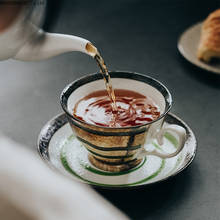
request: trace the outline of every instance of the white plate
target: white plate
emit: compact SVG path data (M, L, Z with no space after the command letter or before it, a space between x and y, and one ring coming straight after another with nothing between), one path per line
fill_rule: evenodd
M88 153L86 150L76 138L71 129L64 114L62 114L55 117L44 126L40 133L38 141L38 149L41 156L47 163L51 167L72 178L73 180L99 187L110 188L130 188L152 184L166 179L177 174L184 169L191 163L195 156L196 150L196 139L191 129L181 120L172 114L167 115L165 123L177 124L184 127L187 133L187 139L183 150L175 157L168 159L163 159L153 156L149 156L143 159L142 163L136 167L128 171L113 173L100 170L91 164L88 159ZM176 145L177 140L172 136L167 133L164 144L161 148L157 144L155 139L152 144L144 146L147 148L156 148L165 152L170 152L174 150Z
M200 61L197 57L197 50L200 38L200 34L202 25L202 23L197 23L189 28L183 32L178 41L178 48L180 52L188 61L197 66L208 71L210 71L217 74L220 74L220 60L216 60L216 62L207 63Z

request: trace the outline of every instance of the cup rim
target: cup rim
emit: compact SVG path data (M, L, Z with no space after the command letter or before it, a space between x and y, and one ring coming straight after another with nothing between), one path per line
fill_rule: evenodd
M145 123L140 125L133 126L117 127L108 127L91 124L81 120L73 116L69 111L67 107L67 104L69 97L75 89L79 88L81 86L94 81L98 80L103 79L103 75L99 72L94 73L85 75L77 79L70 83L65 87L61 93L60 98L60 102L61 106L64 111L70 118L79 122L86 125L93 126L97 128L107 129L111 130L116 129L133 129L143 127L153 123L160 120L161 119L170 111L173 102L171 94L165 85L163 84L159 81L150 76L143 74L135 72L127 71L120 71L116 70L118 71L109 71L111 78L121 78L134 80L144 82L158 90L163 96L165 101L165 109L163 113L156 119L150 122ZM151 83L155 85L148 84Z

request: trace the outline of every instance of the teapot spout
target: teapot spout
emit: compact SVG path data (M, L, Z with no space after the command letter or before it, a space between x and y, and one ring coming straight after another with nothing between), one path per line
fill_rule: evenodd
M89 55L94 57L94 53L87 49L88 45L92 45L88 40L75 36L69 35L49 33L41 32L41 37L38 38L41 40L31 42L27 42L18 52L15 56L14 59L25 61L37 61L47 59L49 58L66 52L77 51L88 54Z

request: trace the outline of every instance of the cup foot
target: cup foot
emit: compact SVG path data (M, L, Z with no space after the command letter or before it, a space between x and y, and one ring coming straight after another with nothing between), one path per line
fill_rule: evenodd
M88 157L89 161L96 167L102 170L112 172L116 172L125 171L133 168L139 164L141 163L142 159L138 159L130 161L130 162L118 165L107 163L104 162L106 161L102 161L89 154Z

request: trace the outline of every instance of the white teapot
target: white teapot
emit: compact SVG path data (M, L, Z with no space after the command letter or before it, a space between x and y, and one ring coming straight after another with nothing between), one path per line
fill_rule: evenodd
M30 5L25 5L23 8L23 5L18 15L14 21L9 27L2 31L0 31L0 60L5 60L11 58L24 61L34 61L46 59L60 54L66 52L75 51L79 51L87 54L93 56L94 54L90 52L91 46L89 41L85 39L78 37L70 35L57 34L47 33L42 30L38 28L38 26L44 18L44 5L39 5L33 9Z

